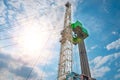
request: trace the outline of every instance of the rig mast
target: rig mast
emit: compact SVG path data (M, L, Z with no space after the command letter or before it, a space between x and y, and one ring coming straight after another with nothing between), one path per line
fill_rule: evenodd
M85 39L88 37L88 33L87 31L79 21L74 22L76 23L71 24L71 5L68 1L65 5L66 7L65 17L64 24L64 28L61 33L62 39L61 37L60 43L61 41L61 47L60 54L59 65L58 76L58 80L95 80L95 79L91 77L91 73L90 72L88 60L86 51L85 47L84 40ZM79 53L80 59L81 69L82 73L81 71L82 74L81 75L74 72L72 72L72 54L73 44L76 45L78 44Z
M68 1L65 5L66 7L65 17L64 24L64 28L62 32L61 33L62 39L61 37L60 43L61 41L61 47L60 54L59 65L58 76L58 80L66 80L66 76L70 73L72 72L72 31L70 23L71 21L71 5Z

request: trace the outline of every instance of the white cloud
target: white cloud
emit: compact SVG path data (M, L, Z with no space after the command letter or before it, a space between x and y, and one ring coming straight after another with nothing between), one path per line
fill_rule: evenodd
M116 79L120 79L120 73L119 73L115 75L114 78Z
M46 73L38 67L36 65L22 64L24 63L20 60L15 59L11 56L3 53L2 51L0 54L0 70L1 68L0 73L0 80L4 80L13 79L22 80L26 79L30 72L33 67L32 73L30 75L30 80L33 80L38 79L42 77L45 78L47 73Z
M87 52L90 52L98 47L98 45L93 45L93 46L88 49L87 47Z
M57 39L57 42L59 37L60 37L60 30L62 29L64 21L64 12L65 7L64 4L69 0L60 1L62 0L31 0L27 1L20 1L13 3L9 1L8 3L11 5L13 5L13 7L17 8L18 6L16 5L21 4L22 4L24 9L25 10L21 13L23 14L17 14L16 19L17 19L15 23L16 25L14 26L20 26L20 29L18 30L15 29L15 31L11 32L13 35L14 36L18 36L19 32L20 34L24 34L21 31L23 27L26 27L29 31L28 27L34 23L36 24L37 23L40 29L41 29L44 31L48 32L47 36L43 36L45 37L44 40L41 36L41 40L43 41L47 40L48 36L48 34L53 37L49 38L49 42L46 43L51 45L46 45L49 46L53 47L54 46L50 44L52 43L55 44ZM30 57L33 59L34 58L32 54L32 56L27 54L27 55L22 54L23 52L20 52L23 50L18 50L18 49L13 51L9 50L11 51L6 50L9 52L11 52L12 56L15 56L17 52L19 54L21 53L22 55L21 57L27 60ZM69 1L73 4L77 4L75 3L78 1L72 0ZM47 52L43 52L46 51L46 49L42 49L43 53L45 53ZM47 53L51 53L54 53L48 50ZM54 4L51 7L51 5L53 2ZM7 14L11 16L13 14ZM15 43L16 41L16 37L14 41ZM25 58L23 57L27 56L27 58ZM52 29L52 31L48 30L51 29ZM73 7L75 8L76 5ZM34 54L36 54L35 51ZM12 10L11 11L14 13ZM39 31L40 32L41 30L39 30ZM19 48L21 49L20 46ZM43 46L42 44L41 46ZM26 17L23 17L24 16ZM18 25L19 24L21 25ZM54 33L51 33L52 32Z
M18 76L15 74L10 72L9 70L4 69L0 71L0 80L24 80L25 78ZM32 79L34 79L33 77Z
M107 50L116 49L120 49L120 38L117 40L112 42L106 46Z
M109 61L114 60L112 59L116 59L120 57L120 52L119 52L117 53L116 53L109 55L102 57L104 56L98 56L91 61L90 63L93 63L97 69L98 68L100 67Z
M24 64L30 67L33 66L33 61L34 63L39 56L41 56L40 57L35 66L33 72L37 72L37 73L39 77L41 73L46 74L42 76L44 78L48 76L47 73L46 73L36 65L45 66L45 64L51 64L54 59L58 57L59 58L57 55L59 54L58 50L56 54L56 51L53 50L54 46L59 43L60 31L62 30L64 21L65 6L64 6L65 4L68 0L31 0L23 0L19 1L16 1L15 3L8 1L8 2L11 6L12 7L17 8L18 12L13 10L8 10L8 15L10 19L11 20L13 19L12 15L14 14L16 15L15 19L17 20L12 23L15 23L11 26L13 26L12 31L9 31L12 36L17 36L17 38L13 39L12 42L12 43L16 43L17 42L18 35L22 35L24 33L21 31L25 30L22 28L25 28L29 30L30 28L28 27L32 26L37 27L32 24L37 24L38 29L41 34L45 31L48 32L46 33L48 34L43 37L42 38L40 34L41 40L42 41L40 44L41 46L38 51L34 52L30 52L22 51L25 49L19 46L13 46L5 49L2 51L6 53L4 54L9 54L14 60L13 62L7 63L10 66L15 70L15 69L19 70L22 66ZM72 4L72 9L74 9L73 11L75 11L75 7L77 5L77 1L75 0L69 0ZM18 76L15 74L13 74L16 79L19 80L23 80L23 77ZM20 14L19 11L19 6L22 6L23 11ZM9 73L12 74L9 70L8 68L4 68L7 70L6 74L8 75ZM2 80L7 80L5 75L3 75L2 78ZM5 8L5 6L3 10L7 10ZM5 15L2 17L6 17L7 15ZM1 25L4 22L0 22ZM6 45L9 41L4 44ZM34 80L36 79L32 79L30 80ZM1 13L3 14L2 10ZM48 41L46 40L49 39ZM16 65L17 64L19 65ZM4 69L3 70L4 72Z
M105 0L103 0L103 10L107 13L109 13L108 7L105 5L107 5L107 1Z
M98 47L99 46L95 45L91 47L91 51L92 50Z
M118 33L114 31L113 32L112 30L112 34L115 35Z
M5 18L4 17L0 17L0 25L5 24Z
M115 66L119 68L120 66L120 61L116 62L115 61Z
M90 60L91 67L92 65L91 70L92 76L96 78L101 77L102 77L108 72L111 70L109 66L114 60L119 58L120 54L120 52L112 54L105 56L98 56L91 61Z
M94 78L103 77L104 76L106 72L110 71L110 68L106 66L105 67L101 67L96 69L96 67L94 70L94 68L90 71L92 71L92 76L96 77Z
M118 69L117 72L120 72L120 69Z

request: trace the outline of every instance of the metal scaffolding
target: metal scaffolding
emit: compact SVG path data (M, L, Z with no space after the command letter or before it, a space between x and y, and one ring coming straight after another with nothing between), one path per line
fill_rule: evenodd
M66 75L67 75L72 72L72 41L71 43L72 39L71 41L72 37L72 30L70 26L71 18L71 5L68 1L68 4L67 2L65 6L66 6L65 20L64 23L64 29L61 33L62 37L60 41L61 43L60 57L59 64L58 76L58 80L65 80L66 79Z

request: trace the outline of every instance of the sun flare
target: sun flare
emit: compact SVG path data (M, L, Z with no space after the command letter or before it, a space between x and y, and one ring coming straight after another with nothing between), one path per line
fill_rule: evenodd
M31 24L28 25L23 27L20 31L19 37L20 36L17 40L18 46L19 46L26 52L32 52L30 53L35 52L33 53L38 52L40 51L40 48L41 50L44 44L45 46L45 41L47 40L48 34L48 33L41 30L40 24L34 23L34 25L31 21ZM43 24L42 26L44 26Z

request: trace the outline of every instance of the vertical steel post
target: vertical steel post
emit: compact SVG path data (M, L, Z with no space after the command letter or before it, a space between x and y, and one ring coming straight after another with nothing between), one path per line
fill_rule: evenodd
M79 50L79 54L80 58L81 68L82 74L90 78L91 78L91 73L90 72L88 60L85 47L84 40L82 42L78 43Z

